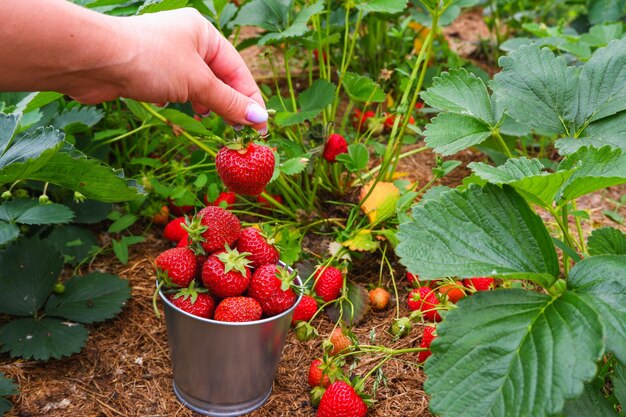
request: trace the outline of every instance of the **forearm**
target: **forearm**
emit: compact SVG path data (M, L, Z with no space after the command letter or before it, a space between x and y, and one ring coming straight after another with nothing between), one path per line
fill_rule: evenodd
M109 84L123 83L118 69L132 60L133 56L121 56L120 52L128 50L118 47L122 33L117 30L121 22L120 18L104 15L81 7L64 0L0 0L0 37L3 41L0 45L0 90L9 91L29 91L54 90L72 94L67 89L69 77L73 84L93 81L94 76ZM85 73L89 73L89 77L84 77Z

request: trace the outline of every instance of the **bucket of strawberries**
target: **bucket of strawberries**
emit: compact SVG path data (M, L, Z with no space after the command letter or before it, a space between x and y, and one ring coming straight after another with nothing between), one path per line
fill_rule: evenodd
M155 312L157 296L163 301L173 373L173 389L178 399L187 407L201 414L216 416L238 416L259 408L269 397L276 371L294 311L301 298L298 288L302 284L295 270L280 262L278 250L254 227L243 228L235 215L218 206L207 206L191 219L178 220L178 247L163 251L155 260L158 280L155 295Z

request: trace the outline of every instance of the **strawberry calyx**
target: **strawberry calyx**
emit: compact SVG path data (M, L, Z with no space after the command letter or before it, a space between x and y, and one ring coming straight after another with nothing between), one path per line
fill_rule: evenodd
M281 290L286 291L290 288L297 287L294 283L297 273L296 271L290 271L286 268L278 266L276 269L276 276L281 282Z
M357 395L359 396L368 408L374 404L376 400L372 396L365 392L365 382L367 377L371 375L371 372L364 377L357 376L349 380L346 377L338 379L341 380L352 387Z
M208 227L201 223L202 217L198 216L193 216L191 219L181 224L181 227L188 233L189 247L196 255L206 255L201 243L207 240L201 235L208 230Z
M173 299L177 299L182 298L185 300L190 300L191 304L195 304L199 294L207 292L208 290L204 288L195 286L195 281L192 281L188 287L180 289L173 297Z
M225 245L225 251L220 253L216 255L219 260L224 264L224 272L225 274L233 270L238 272L245 276L247 274L246 269L250 267L251 261L246 257L252 254L248 252L244 252L240 253L236 248L232 249L227 245Z

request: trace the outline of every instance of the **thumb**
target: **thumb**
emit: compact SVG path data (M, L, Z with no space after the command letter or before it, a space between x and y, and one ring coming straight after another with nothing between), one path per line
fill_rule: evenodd
M197 112L201 111L202 114L212 111L216 113L232 124L251 125L257 129L265 127L268 118L268 114L264 106L260 104L252 98L243 94L221 80L202 62L205 74L200 82L196 91L190 92L191 100Z

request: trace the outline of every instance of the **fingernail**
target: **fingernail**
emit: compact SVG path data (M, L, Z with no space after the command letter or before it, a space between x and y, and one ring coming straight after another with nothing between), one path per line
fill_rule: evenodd
M268 114L266 110L256 103L253 103L248 106L246 116L246 120L252 123L262 123L268 120Z
M158 102L157 107L164 108L165 108L171 103L168 101L164 103L159 103Z
M206 118L210 116L211 112L210 110L205 113L200 115L202 118Z
M241 131L243 129L243 125L242 125L236 124L238 125L233 125L233 129L236 131Z
M258 133L262 136L266 136L268 133L268 127L266 126L258 130Z

